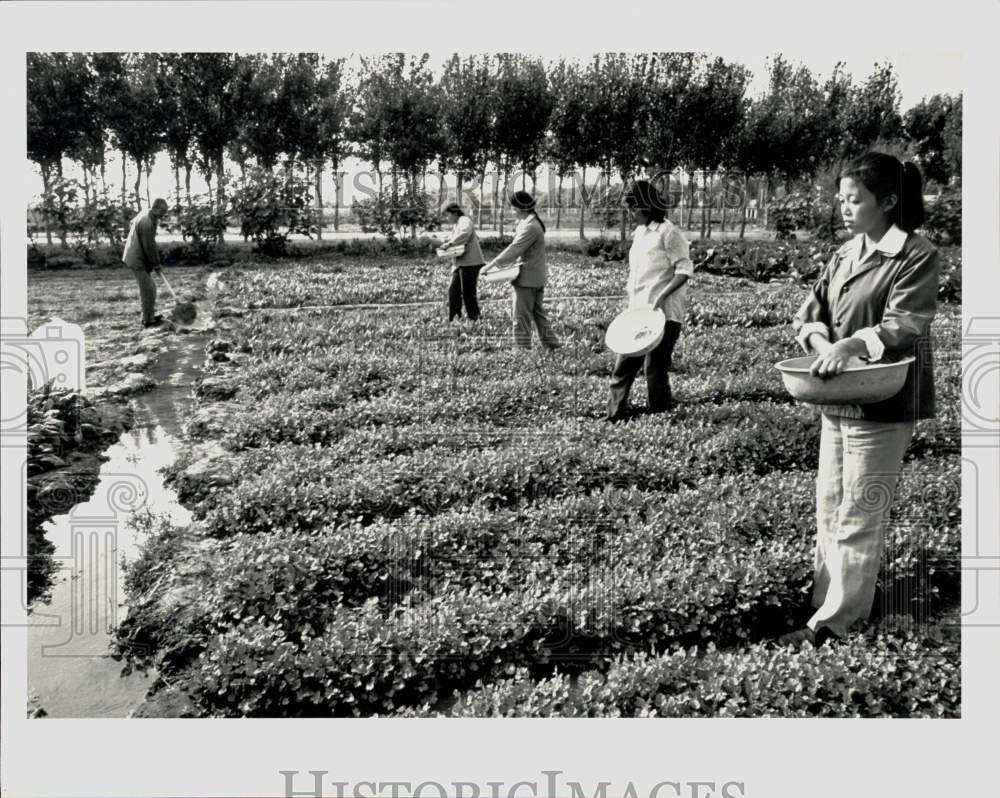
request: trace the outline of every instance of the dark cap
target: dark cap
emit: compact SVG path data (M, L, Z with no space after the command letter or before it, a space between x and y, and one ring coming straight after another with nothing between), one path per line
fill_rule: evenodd
M522 210L532 210L536 204L535 199L528 193L524 191L517 191L510 195L509 200L512 207Z

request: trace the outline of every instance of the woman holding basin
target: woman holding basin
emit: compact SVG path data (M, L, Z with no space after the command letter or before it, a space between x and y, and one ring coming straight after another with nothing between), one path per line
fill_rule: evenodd
M848 165L839 175L839 196L843 221L853 237L835 253L793 320L798 342L807 353L817 355L810 368L813 375L833 379L854 362L889 363L913 355L902 389L890 398L869 404L821 405L821 437L817 483L817 540L814 565L813 612L805 628L782 636L780 643L814 642L844 636L856 621L866 620L871 612L882 551L885 524L906 449L913 434L915 420L933 417L935 403L929 326L936 310L939 258L935 247L914 231L924 221L921 176L916 167L885 154L869 153Z
M531 325L536 326L541 344L548 350L558 349L561 344L554 332L543 304L547 275L544 238L546 227L535 211L535 199L525 191L516 191L508 198L518 217L518 221L511 244L495 257L482 271L483 275L506 266L519 266L516 277L511 281L514 290L512 313L514 343L519 347L531 349Z
M443 213L452 225L452 231L450 237L440 245L441 250L459 246L464 251L453 258L451 282L449 288L449 322L462 315L463 303L468 317L471 321L479 320L480 312L477 297L477 282L484 260L476 232L472 222L457 203L452 202L443 208Z
M606 420L617 421L628 416L628 396L639 370L644 368L647 387L649 412L656 413L670 410L673 404L669 375L673 350L679 337L687 306L687 282L693 273L688 243L678 228L665 218L666 206L655 187L648 181L638 180L623 197L636 225L629 254L629 273L627 285L628 309L656 308L662 311L666 319L663 337L657 346L643 356L617 356L613 371Z

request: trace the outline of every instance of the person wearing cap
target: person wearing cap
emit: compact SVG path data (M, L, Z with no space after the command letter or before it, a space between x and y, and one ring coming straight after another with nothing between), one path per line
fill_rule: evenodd
M551 350L562 346L553 330L543 304L547 273L544 238L546 227L535 211L535 199L525 191L516 191L508 199L519 219L512 242L484 268L483 273L512 264L520 267L518 276L511 282L514 290L512 314L513 334L515 345L531 349L531 328L533 322L537 329L540 341L545 348Z
M151 275L153 271L162 272L162 264L155 240L158 221L166 215L168 208L166 201L158 197L150 208L137 214L131 221L121 260L132 269L138 283L142 316L142 326L146 328L156 326L162 323L162 316L154 313L157 293L156 285Z
M459 245L464 246L464 253L453 258L451 283L449 289L449 322L462 315L463 302L468 319L475 321L481 316L477 298L477 282L484 260L476 231L471 220L457 203L453 202L444 207L443 212L453 226L450 237L439 246L443 249Z
M628 310L643 307L660 309L666 317L664 334L660 343L645 356L632 357L618 356L613 370L606 420L617 421L628 416L628 399L631 388L640 369L644 368L648 394L648 408L651 413L669 411L673 405L669 375L673 350L678 340L687 309L687 282L693 273L688 243L678 228L666 219L666 206L655 187L646 180L636 181L624 198L636 225L629 254L629 272L627 284Z

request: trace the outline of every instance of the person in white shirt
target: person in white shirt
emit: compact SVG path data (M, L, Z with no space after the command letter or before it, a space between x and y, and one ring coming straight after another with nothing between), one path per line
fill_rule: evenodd
M617 421L627 417L629 393L639 370L644 367L648 393L648 408L651 413L669 411L673 405L669 375L673 350L678 340L687 309L687 282L693 272L688 243L678 228L665 218L666 206L655 187L647 181L641 180L635 182L624 198L636 225L629 254L629 272L627 291L629 309L653 306L662 310L666 318L666 325L662 341L644 357L618 357L613 371L606 420Z

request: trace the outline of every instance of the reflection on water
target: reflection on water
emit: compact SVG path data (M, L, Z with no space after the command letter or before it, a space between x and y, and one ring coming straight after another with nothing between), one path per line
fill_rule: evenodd
M112 629L125 617L121 562L135 559L142 536L140 518L147 513L167 517L175 527L190 524L192 514L178 503L175 493L164 486L160 470L174 462L181 422L190 404L190 386L197 371L197 357L204 340L199 336L180 337L180 350L163 354L152 375L161 386L153 393L137 399L137 425L105 453L109 460L100 468L99 483L91 499L45 525L46 537L55 545L54 558L58 564L49 604L34 606L28 631L28 685L49 717L124 717L142 701L151 679L136 673L121 677L122 664L108 655Z

